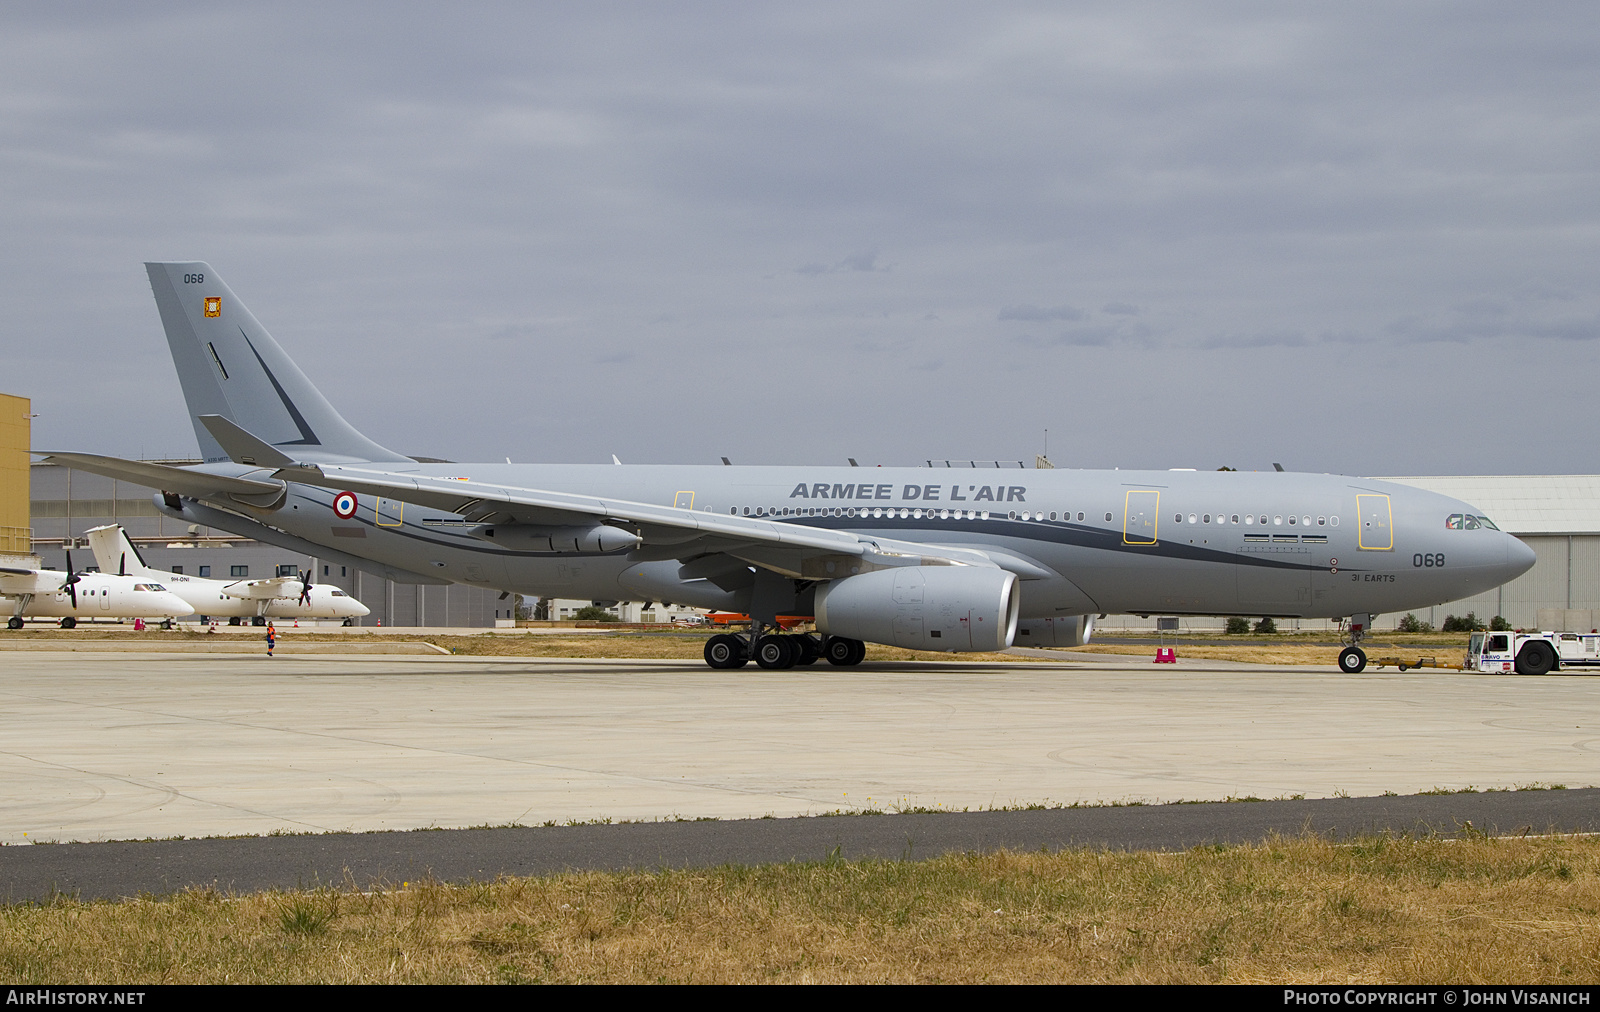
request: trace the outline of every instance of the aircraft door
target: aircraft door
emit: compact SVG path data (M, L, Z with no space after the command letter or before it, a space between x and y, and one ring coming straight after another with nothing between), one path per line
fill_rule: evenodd
M390 527L399 527L403 525L403 502L392 498L379 497L375 509L375 522L377 526Z
M1387 494L1358 494L1356 498L1359 522L1358 541L1359 548L1363 550L1393 550L1392 514L1390 498Z
M1125 498L1124 544L1135 545L1154 545L1157 539L1159 491L1127 491Z

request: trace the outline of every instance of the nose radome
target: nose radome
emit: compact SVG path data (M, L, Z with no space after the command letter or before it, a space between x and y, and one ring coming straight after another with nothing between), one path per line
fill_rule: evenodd
M1537 556L1533 549L1516 537L1506 534L1506 571L1505 582L1514 579L1532 568L1537 560Z

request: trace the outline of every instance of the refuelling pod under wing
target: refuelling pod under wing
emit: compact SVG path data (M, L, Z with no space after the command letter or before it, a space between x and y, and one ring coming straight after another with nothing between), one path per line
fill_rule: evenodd
M1092 636L1095 620L1094 615L1077 615L1020 621L1015 642L1019 646L1052 647L1073 647L1086 645Z
M1017 575L1003 570L962 566L920 566L880 570L831 582L817 589L814 612L818 630L826 634L912 649L965 652L1002 650L1011 646L1017 629L1020 599Z
M603 554L636 548L640 542L639 536L623 529L608 525L558 527L522 524L485 524L472 529L469 534L509 551L556 554Z

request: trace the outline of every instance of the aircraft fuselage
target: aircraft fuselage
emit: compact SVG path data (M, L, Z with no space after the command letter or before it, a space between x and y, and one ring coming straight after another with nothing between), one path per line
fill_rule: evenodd
M1411 487L1343 476L1277 472L1130 471L628 465L419 464L390 470L514 487L558 491L850 531L861 536L979 549L1020 574L1022 618L1104 613L1334 617L1415 609L1472 596L1515 577L1532 565L1532 550L1498 529L1458 519L1482 515L1469 504ZM602 555L512 552L469 535L463 517L434 508L360 494L349 516L335 514L335 490L291 482L286 502L275 511L238 510L299 539L405 571L532 595L587 599L645 599L735 609L744 601L736 581L696 578L666 545ZM220 462L203 468L238 476L270 477L271 470ZM187 507L170 515L207 521ZM237 530L271 542L270 532Z

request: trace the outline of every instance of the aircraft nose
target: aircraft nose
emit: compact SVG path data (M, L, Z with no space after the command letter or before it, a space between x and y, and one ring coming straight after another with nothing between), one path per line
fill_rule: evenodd
M1506 549L1506 574L1502 582L1508 582L1531 569L1537 561L1537 556L1532 548L1514 536L1505 533Z

